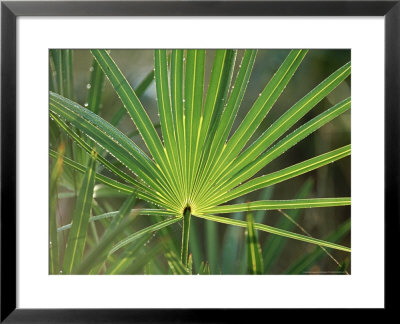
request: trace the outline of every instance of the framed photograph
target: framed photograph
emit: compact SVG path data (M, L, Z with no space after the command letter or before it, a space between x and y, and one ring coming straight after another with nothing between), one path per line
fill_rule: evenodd
M274 309L393 309L394 273L395 238L399 233L399 103L400 5L398 1L130 1L121 2L3 1L1 7L1 173L1 320L8 323L33 322L232 322L239 312L262 312Z

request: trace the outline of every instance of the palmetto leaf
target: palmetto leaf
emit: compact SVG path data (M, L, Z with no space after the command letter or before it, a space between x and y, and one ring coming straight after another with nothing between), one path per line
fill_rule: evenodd
M227 201L231 200L248 193L286 180L321 167L347 156L351 154L351 146L348 145L343 147L310 159L270 174L253 179L236 188L228 193L224 193L218 196L205 205L214 205L215 206Z
M156 86L160 117L160 121L164 142L166 152L165 157L167 160L168 166L171 171L170 177L174 181L173 186L178 192L178 183L182 184L182 175L181 166L178 160L178 150L175 143L176 139L173 122L170 98L169 93L168 78L167 55L165 50L155 50L155 64ZM181 192L180 201L183 197Z
M250 274L262 274L264 266L263 265L263 259L262 254L261 247L258 241L257 234L255 230L254 221L252 212L248 212L246 216L247 222L247 229L246 233L247 239L246 241L247 245L248 270Z
M87 103L90 110L96 114L99 114L101 107L101 99L103 91L104 79L104 74L101 69L97 62L93 59L92 67L90 69L91 74L90 81L87 87L89 88L88 95L88 99Z
M154 193L150 191L148 187L132 178L132 177L128 175L104 158L98 155L97 159L101 164L118 176L122 179L129 183L140 191L139 197L150 202L154 204L164 205L159 197L157 197ZM81 147L87 152L90 153L92 148L82 139L64 122L56 115L50 111L51 118L60 126L60 128L64 131ZM113 183L115 188L122 191L132 193L132 187L128 187L128 191L126 191L127 187L123 184L116 184L116 181L109 179L107 184ZM95 175L101 183L107 178L100 175ZM71 163L76 165L76 163L69 160L65 163ZM78 171L80 171L84 169L83 165Z
M171 270L173 274L178 274L185 275L189 274L189 270L185 267L187 266L183 264L176 254L172 251L170 251L165 255L168 262L169 267Z
M175 183L170 173L171 169L166 158L164 148L151 121L136 94L129 84L108 53L104 50L92 50L92 54L96 59L113 86L136 126L144 140L149 150L158 166L159 170L154 170L149 173L159 173L161 172L164 178L169 180L163 183L168 187L168 191L172 191L172 198L177 196L176 188L174 186ZM179 202L177 198L175 202Z
M63 161L65 149L65 144L61 143L59 150L59 155L57 159L53 165L50 177L50 202L49 211L50 243L50 261L49 263L50 267L49 272L52 274L56 274L60 271L58 243L57 230L57 198L56 200L59 180L60 176L62 172Z
M111 223L94 249L88 254L80 265L76 268L76 273L80 274L84 274L88 272L106 257L109 249L111 248L112 243L119 234L132 222L136 215L131 213L132 207L136 201L136 195L134 192L124 203L121 208L118 212L113 219Z
M156 190L156 193L162 200L164 195L170 197L169 192L165 187L163 187L152 178L151 174L159 174L159 171L153 161L146 155L128 138L117 129L93 113L73 102L54 93L50 93L50 110L68 121L81 130L96 142L103 147L129 169L143 178L149 186Z
M137 257L136 253L140 250L149 238L150 237L145 235L140 239L136 240L126 247L123 253L122 253L116 258L113 261L107 269L106 274L124 274L126 270L133 262Z
M263 249L264 273L269 273L273 265L279 261L279 257L288 242L288 240L284 237L276 235L272 235L264 242ZM298 217L303 210L301 209L293 209L285 212L292 218L284 217L281 213L281 218L277 224L276 222L276 227L286 230L290 231L294 228L295 224L290 220L296 221ZM309 195L311 191L314 182L310 179L307 180L300 188L296 196L297 199L303 199Z
M199 169L196 176L191 196L194 196L199 187L204 183L204 174L203 170L208 169L213 159L216 148L224 141L222 135L214 136L219 131L226 131L223 135L227 135L226 130L231 127L232 118L238 107L241 100L248 81L245 77L246 72L250 71L255 58L255 51L251 51L252 62L248 59L243 63L251 68L244 68L239 71L245 71L238 75L236 82L238 91L233 90L229 106L226 106L227 98L236 58L236 51L230 50L217 50L216 53L207 93L199 138L199 150L202 154L199 165ZM248 50L245 54L245 58L249 57ZM249 77L251 73L247 73Z
M111 254L115 252L124 246L130 243L144 235L148 233L151 233L165 227L175 223L182 219L180 218L182 217L173 217L175 218L170 218L168 219L155 224L147 227L139 231L132 234L116 244L110 251L110 255Z
M254 223L254 228L258 230L264 231L270 233L275 234L305 242L311 243L322 246L336 249L348 252L351 252L350 248L333 243L328 242L299 234L275 228L274 227L262 224ZM209 220L231 225L243 227L247 227L247 222L213 215L196 215L197 216Z
M73 77L72 56L73 58L72 50L67 50L55 49L51 51L55 69L56 81L58 93L68 98L73 99Z
M304 58L307 52L304 50L292 50L273 77L261 93L248 113L228 142L224 147L215 163L208 174L211 182L217 178L226 168L225 167L243 148L272 107L286 86ZM203 192L209 189L205 186ZM201 195L202 191L198 194Z
M132 193L134 191L134 187L127 185L124 184L107 177L99 174L96 174L96 180L112 188L114 188L120 191L128 193ZM84 174L86 170L85 166L82 165L64 156L63 161L64 165L71 168L72 169L81 173ZM61 155L59 153L52 150L50 150L49 154L51 158L56 159Z
M96 154L94 153L88 164L87 171L86 171L78 197L75 208L72 221L72 226L68 238L67 246L64 258L63 271L64 274L69 274L78 266L82 258L84 252L86 237L90 214L96 170Z
M135 91L136 95L140 98L148 88L151 84L154 79L154 72L152 69L139 84L135 87ZM113 126L117 126L125 115L126 114L126 110L124 106L121 106L119 110L117 111L113 117L110 122ZM129 136L127 137L131 137L133 136Z
M326 207L341 206L345 206L351 204L350 198L318 198L314 199L304 199L273 201L269 200L261 201L256 201L247 203L232 205L226 205L214 207L215 208L206 209L206 214L223 213L229 213L246 211L263 210L293 209L306 208Z
M132 209L129 215L154 215L167 217L171 217L176 216L170 212L164 210L156 209ZM89 218L89 222L92 222L104 219L113 218L117 216L120 212L118 211L111 211L113 212L108 212L100 215L92 216ZM58 232L60 232L71 228L72 224L68 224L57 228Z
M250 177L261 168L271 161L270 154L270 150L259 157L257 156L261 153L283 134L320 101L341 83L345 79L350 75L350 64L348 63L335 72L326 79L299 101L277 120L242 154L234 161L234 165L227 174L236 178L235 172L236 172L251 164L251 168L246 169L247 173L239 179L234 179L240 182L243 178ZM285 145L280 145L279 155L308 135L334 118L340 115L350 108L350 98L348 98L312 120L291 134L290 138L292 141L286 138ZM228 179L228 175L219 180L222 181ZM247 169L255 170L251 172ZM228 168L228 165L224 170Z
M243 153L238 159L234 166L229 170L223 178L219 180L221 184L217 187L221 187L227 191L235 187L235 186L248 179L255 174L265 166L276 158L280 156L290 148L319 128L346 111L350 108L350 98L348 98L309 121L301 126L279 142L269 150L257 157L254 153L250 154ZM215 192L218 189L214 189Z
M200 266L199 273L197 274L204 275L209 275L211 274L210 267L208 263L202 262Z
M255 62L257 50L216 50L208 83L206 85L206 51L202 49L172 50L169 63L167 49L154 51L154 69L145 80L148 87L154 74L159 118L160 136L138 97L140 90L134 91L107 50L91 50L94 60L91 85L89 92L89 110L60 94L50 92L50 116L62 131L71 137L75 143L85 151L90 154L92 141L111 155L116 160L110 161L107 155L99 156L97 160L106 169L114 174L115 180L106 173L93 174L92 178L108 186L108 193L118 190L125 194L137 194L138 198L147 201L158 208L142 210L138 214L157 215L161 217L157 222L134 233L130 233L110 250L110 259L119 254L114 252L155 231L162 230L175 223L183 221L180 263L174 265L175 273L181 264L185 272L189 266L190 216L194 216L218 223L247 228L249 235L248 250L254 252L256 231L263 231L305 242L350 252L350 248L255 222L250 215L246 221L214 215L219 214L263 210L345 206L350 205L350 197L283 200L265 200L229 205L232 200L322 167L350 155L352 146L346 145L274 172L258 176L265 166L281 156L300 141L350 109L351 99L347 98L299 126L284 137L288 131L350 75L350 62L344 65L329 76L299 100L276 120L253 142L252 139L304 60L308 51L300 49L290 51L241 121L234 126ZM98 116L103 74L107 77L148 149L142 149L113 125L117 125L123 114L119 111L110 124ZM118 219L118 212L108 212L86 219L87 223L97 220L101 222L113 217L110 231L115 230ZM81 173L87 170L81 161L64 157L65 166ZM253 258L251 268L258 273L262 270L260 253L258 260ZM172 266L176 260L170 252L165 255ZM132 261L131 256L125 255L121 264ZM54 64L57 68L58 52L53 52ZM198 256L192 256L196 267L200 268ZM60 155L50 150L50 157L57 159ZM210 237L207 249L217 240ZM209 253L214 263L217 254ZM82 137L70 124L87 137ZM203 264L201 272L208 271ZM57 230L61 231L67 229L68 225ZM240 58L240 64L236 65L236 58ZM216 271L217 264L210 265Z

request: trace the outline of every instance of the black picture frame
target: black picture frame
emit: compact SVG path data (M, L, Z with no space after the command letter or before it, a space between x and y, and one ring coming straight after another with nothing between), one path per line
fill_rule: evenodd
M1 318L1 322L10 323L81 323L176 322L233 322L239 319L238 315L246 310L215 309L210 311L187 309L147 309L16 309L16 165L17 161L16 152L16 43L17 39L16 20L18 16L384 16L385 22L385 253L385 310L396 308L395 290L399 279L394 264L398 252L396 240L399 236L400 221L399 214L399 164L400 148L399 144L400 110L400 0L393 1L103 1L99 2L77 1L2 1L1 6ZM265 310L247 310L252 312L252 318Z

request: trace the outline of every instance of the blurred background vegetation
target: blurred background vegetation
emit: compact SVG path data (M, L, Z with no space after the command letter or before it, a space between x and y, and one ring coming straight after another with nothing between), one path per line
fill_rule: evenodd
M208 262L212 274L237 274L246 273L245 229L212 222L192 217L190 241L190 250L193 254L193 268L198 273L202 261ZM271 234L259 231L258 235L263 251L265 273L272 274L297 273L334 273L346 269L350 274L350 254L335 250L328 250L341 265L336 264L328 255L317 246L293 240L275 237ZM323 197L340 197L351 196L350 158L346 158L329 165L249 195L241 202L265 199L285 199ZM250 142L257 138L274 121L296 102L328 76L350 60L351 50L310 50L289 84ZM258 175L275 171L350 143L350 112L346 112L311 135L264 168ZM350 247L350 207L332 207L285 211L302 227L314 237L333 241ZM155 274L168 273L168 265L162 249L166 241L179 252L181 236L181 224L177 223L138 242L137 249L144 259L140 265L127 269L125 273L148 273ZM269 80L290 51L285 50L259 50L250 81L235 124L235 129ZM153 50L112 50L111 55L134 89L154 69ZM87 99L92 57L89 50L73 50L73 99L84 107ZM58 225L70 224L75 203L76 185L68 181L68 171L65 171L58 194ZM307 121L350 95L351 86L349 77L299 122L293 129ZM126 196L118 192L102 191L101 186L97 185L95 195L96 207L92 210L93 215L119 209ZM254 221L302 233L301 229L288 220L281 211L257 211ZM106 79L102 99L101 117L109 122L121 108L121 102ZM140 98L154 124L158 124L155 84L153 81ZM91 224L87 243L95 242L107 226L107 220ZM128 233L138 230L155 222L152 216L138 216ZM126 114L117 127L125 134L131 134L136 128ZM214 50L207 50L205 83L209 78L214 54ZM50 135L50 147L56 151L63 137ZM131 138L147 153L146 147L138 134ZM245 220L245 213L237 213L228 216ZM237 62L240 62L243 51L239 49ZM144 202L138 202L137 207L149 206ZM66 240L66 231L63 231L60 240ZM99 169L103 174L112 177L111 173ZM72 158L71 153L67 150L66 156ZM79 176L73 176L79 182Z

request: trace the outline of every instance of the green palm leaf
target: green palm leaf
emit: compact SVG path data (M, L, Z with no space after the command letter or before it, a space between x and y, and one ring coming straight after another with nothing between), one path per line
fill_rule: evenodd
M287 243L288 240L284 237L276 235L270 235L266 241L264 242L263 249L264 273L269 273L273 265L279 261L279 257ZM303 210L301 209L295 209L293 210L287 211L287 213L291 219L287 217L282 217L276 225L275 227L286 230L291 231L294 227L295 224L290 219L296 221L298 217ZM310 195L313 184L313 181L309 178L301 187L299 191L296 195L296 198L302 199Z
M93 189L95 180L96 166L96 154L94 153L89 161L88 165L77 200L73 216L71 229L68 237L68 241L64 258L63 269L63 274L69 274L80 264L84 251L91 207L92 203Z
M97 62L94 59L92 65L90 69L91 75L89 83L87 86L88 88L88 99L87 103L90 110L96 114L99 114L101 107L101 100L103 91L104 81L104 74L101 69Z
M139 99L140 98L148 88L150 86L154 79L154 72L152 69L145 77L137 86L134 90ZM124 106L122 105L119 109L114 115L110 122L113 126L117 126L120 122L127 112ZM131 137L133 136L129 136L127 137Z
M114 247L110 250L110 254L114 253L115 252L124 246L130 243L144 235L148 233L151 233L161 229L165 227L175 223L182 219L180 218L182 217L175 217L157 223L153 225L147 227L141 230L136 232L122 240L113 246Z
M155 161L162 167L159 169L168 180L165 184L173 191L175 198L177 193L173 185L174 183L171 177L171 171L166 160L165 155L164 148L150 119L138 98L126 79L116 65L109 54L104 50L92 50L92 53L113 86L144 140ZM156 174L156 169L151 172ZM143 177L146 175L142 174L139 176Z
M178 275L185 275L189 274L189 270L187 269L186 265L183 264L176 254L172 251L171 251L167 253L166 254L165 256L168 261L169 268L170 268L173 274Z
M265 166L276 158L280 156L303 139L330 121L339 116L349 109L350 109L350 98L348 98L309 121L301 126L279 142L274 147L257 157L253 154L249 154L243 153L235 164L226 174L230 174L219 180L221 184L217 187L222 187L226 190L230 190L242 182L248 179L259 171ZM241 170L239 172L235 173L237 170ZM215 192L218 189L214 189Z
M215 208L206 209L205 214L224 213L229 213L247 211L264 210L293 209L308 208L325 207L342 206L346 206L351 204L351 199L347 197L345 198L324 198L306 199L302 199L274 201L269 200L261 201L256 201L247 203L232 205L226 205L214 207Z
M251 274L262 274L264 266L263 265L263 261L261 247L258 241L257 234L255 230L254 223L253 214L249 211L246 216L247 224L247 229L246 233L247 239L246 241L247 245L248 272Z
M323 257L325 253L320 247L316 247L316 249L312 252L307 254L301 258L293 264L287 269L285 273L290 274L303 274L317 261ZM337 242L345 235L349 232L351 223L350 220L347 220L336 230L325 238L330 241Z
M228 174L233 174L246 166L251 164L253 172L249 172L242 176L244 178L252 176L261 168L271 161L266 153L257 158L260 154L282 135L334 89L344 80L350 75L350 63L348 63L336 71L305 96L273 123L255 142L234 161L233 167ZM340 115L349 109L351 100L349 98L341 102L304 125L291 134L291 142L282 147L277 156L283 153L290 147L336 117ZM222 181L228 177L226 176L218 181ZM236 179L240 182L244 180L241 179ZM289 138L285 140L289 142ZM258 169L255 165L259 165Z
M262 224L254 223L254 227L255 229L282 236L294 239L301 241L332 248L348 252L352 252L350 248L333 243L295 233L279 229L266 225ZM226 224L231 225L243 227L247 227L247 222L213 215L194 215L194 216L217 222Z
M215 206L243 195L262 188L284 181L305 173L316 169L350 155L352 146L348 145L343 147L318 156L270 174L253 179L239 186L227 193L224 193L212 200L208 204L204 204L204 206Z
M110 248L112 243L116 238L133 221L136 215L131 213L131 210L136 201L136 195L134 192L124 203L121 208L115 216L100 241L77 268L76 271L77 274L84 274L88 272L99 263L105 259Z
M166 151L165 158L171 171L170 177L175 180L172 184L175 191L179 192L178 186L181 184L182 176L181 166L178 162L178 150L175 144L176 138L173 122L170 98L169 93L168 78L167 55L166 50L155 50L155 65L156 85L161 127ZM184 198L182 192L179 198L181 202ZM179 185L178 185L178 181L180 181Z
M200 138L199 133L202 123L202 114L204 78L205 50L188 50L186 59L185 88L185 102L184 106L185 110L185 126L186 148L186 162L187 160L185 178L187 182L186 186L188 189L186 195L190 197L192 184L198 164L199 148L199 142ZM188 203L194 204L192 200Z
M248 113L222 151L221 150L220 156L216 161L209 174L212 175L211 182L219 176L226 165L230 161L240 152L259 126L289 82L307 53L307 50L292 50L273 77L261 93ZM204 190L208 189L206 185Z
M328 165L350 155L352 149L349 144L266 174L260 175L263 169L301 141L350 109L352 99L346 98L305 122L301 122L304 117L349 77L351 70L350 62L342 66L322 81L275 120L267 121L270 112L295 75L309 50L291 50L258 96L243 115L243 119L237 121L256 59L257 50L217 49L209 66L205 49L169 50L154 50L154 68L134 91L108 51L104 50L91 50L93 60L88 90L87 109L74 102L72 56L72 50L51 50L51 57L51 86L57 93L50 91L51 147L59 147L55 142L67 135L75 145L67 148L64 155L50 149L50 159L65 166L65 173L60 180L62 192L55 191L57 175L51 177L50 235L52 242L57 235L69 235L63 265L63 273L139 273L162 273L166 271L177 274L193 273L192 268L201 273L225 272L226 264L218 260L226 254L219 252L219 235L223 227L217 227L217 222L246 229L248 266L250 273L264 273L263 258L257 234L262 231L282 237L349 252L350 248L333 242L295 233L284 224L279 228L254 222L252 211L337 207L350 205L351 197L310 198L302 197L294 199L272 200L268 197L261 197L259 201L246 201L244 196ZM54 216L56 199L66 199L73 196L83 178L72 223L57 228ZM124 107L106 117L109 122L99 116L105 76ZM154 76L159 120L152 121L139 98L152 82ZM207 263L201 263L203 244L197 227L202 221L191 221L191 216L205 219ZM151 217L138 217L140 230L133 231L133 226L123 226L124 221L138 215L147 215ZM145 249L138 243L158 232L158 241ZM137 129L125 129L125 123L117 126L126 112ZM50 258L51 272L56 274L58 256L51 250ZM246 221L229 216L222 217L215 214L233 214L247 211ZM111 199L127 199L118 212ZM242 263L239 272L244 272L246 263L235 248L236 257ZM95 158L91 157L94 145L105 153ZM131 209L137 198L144 201L144 208ZM181 237L180 256L177 240L171 240L178 230ZM143 147L136 143L136 135L141 135ZM89 254L83 258L87 236ZM96 216L90 217L92 206ZM94 189L95 180L101 184ZM87 234L89 223L92 233ZM95 169L98 161L101 168Z
M122 163L131 170L143 178L149 186L158 191L159 196L164 197L168 197L172 200L168 190L150 176L152 174L160 174L154 163L145 153L128 138L117 129L100 118L88 110L71 101L56 94L50 92L50 109L56 114L64 118L84 132L100 145L108 151Z
M63 157L65 149L65 144L61 143L59 150L59 155L57 159L53 165L50 177L50 201L49 212L50 220L49 218L50 236L50 248L49 263L50 267L49 272L52 274L58 274L60 270L59 257L58 239L57 232L57 191L60 177L62 173Z
M156 209L132 209L129 215L144 215L151 216L155 215L158 216L171 217L176 216L172 213L164 210ZM121 211L114 211L92 216L89 218L89 222L92 222L105 219L112 218L116 217L120 212ZM72 224L68 224L58 228L57 231L60 232L71 228Z

